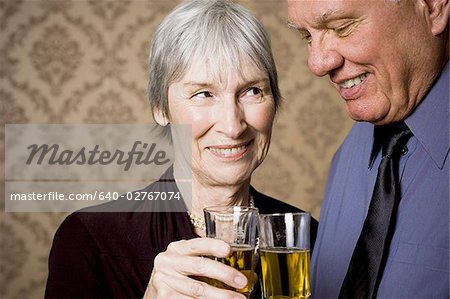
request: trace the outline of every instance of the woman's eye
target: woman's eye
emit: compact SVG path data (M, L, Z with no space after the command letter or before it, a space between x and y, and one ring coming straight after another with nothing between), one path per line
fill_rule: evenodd
M259 95L263 92L262 91L260 88L254 87L250 87L252 88L247 89L245 93L246 96L254 96Z
M209 97L213 97L212 93L208 91L201 91L203 92L199 92L195 94L194 95L193 97L205 98Z

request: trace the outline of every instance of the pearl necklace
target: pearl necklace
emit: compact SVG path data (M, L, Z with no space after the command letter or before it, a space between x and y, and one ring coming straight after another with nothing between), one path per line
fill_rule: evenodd
M202 217L194 215L189 211L187 211L191 224L197 229L204 231L206 229L206 225L204 220ZM250 207L254 207L254 200L253 196L250 195L250 200L249 205Z

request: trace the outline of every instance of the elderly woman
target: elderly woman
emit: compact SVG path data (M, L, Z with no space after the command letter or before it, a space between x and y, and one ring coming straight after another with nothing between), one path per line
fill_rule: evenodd
M74 213L65 220L56 234L49 262L50 270L45 297L61 297L172 298L245 298L241 294L228 290L220 289L192 277L202 276L217 279L234 288L241 288L247 284L247 278L235 269L201 256L225 257L230 254L230 247L223 241L206 238L202 223L203 208L210 206L256 206L261 213L294 212L299 209L259 193L250 186L251 174L263 161L269 148L272 126L280 101L276 70L267 33L258 20L242 7L224 0L198 0L181 4L163 20L153 37L150 60L149 97L155 121L162 126L170 125L174 148L181 147L178 141L182 133L175 128L179 123L192 125L192 157L176 156L173 166L168 169L159 182L148 186L145 191L169 190L180 192L185 201L193 203L187 212L133 213ZM187 169L192 178L190 191L183 182ZM255 284L254 297L260 296L259 284ZM312 226L312 241L315 237L316 222Z

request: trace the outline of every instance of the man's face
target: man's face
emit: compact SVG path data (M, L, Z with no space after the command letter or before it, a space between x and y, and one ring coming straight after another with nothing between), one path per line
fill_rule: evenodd
M331 81L346 103L348 113L354 120L371 122L375 124L385 124L401 120L407 117L419 103L434 78L426 70L426 66L433 57L428 48L434 38L424 14L426 7L423 0L396 2L385 0L328 0L288 0L289 23L296 28L308 43L309 53L308 65L311 71L318 76L329 75Z

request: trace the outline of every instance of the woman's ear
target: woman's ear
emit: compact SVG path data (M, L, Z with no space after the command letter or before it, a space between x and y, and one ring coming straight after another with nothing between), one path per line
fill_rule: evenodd
M161 126L165 126L169 124L169 121L167 117L163 111L159 108L155 107L154 109L153 107L153 116L156 122Z
M449 19L449 0L425 0L428 6L429 12L429 16L431 24L431 29L432 33L436 36L443 33L448 25Z

